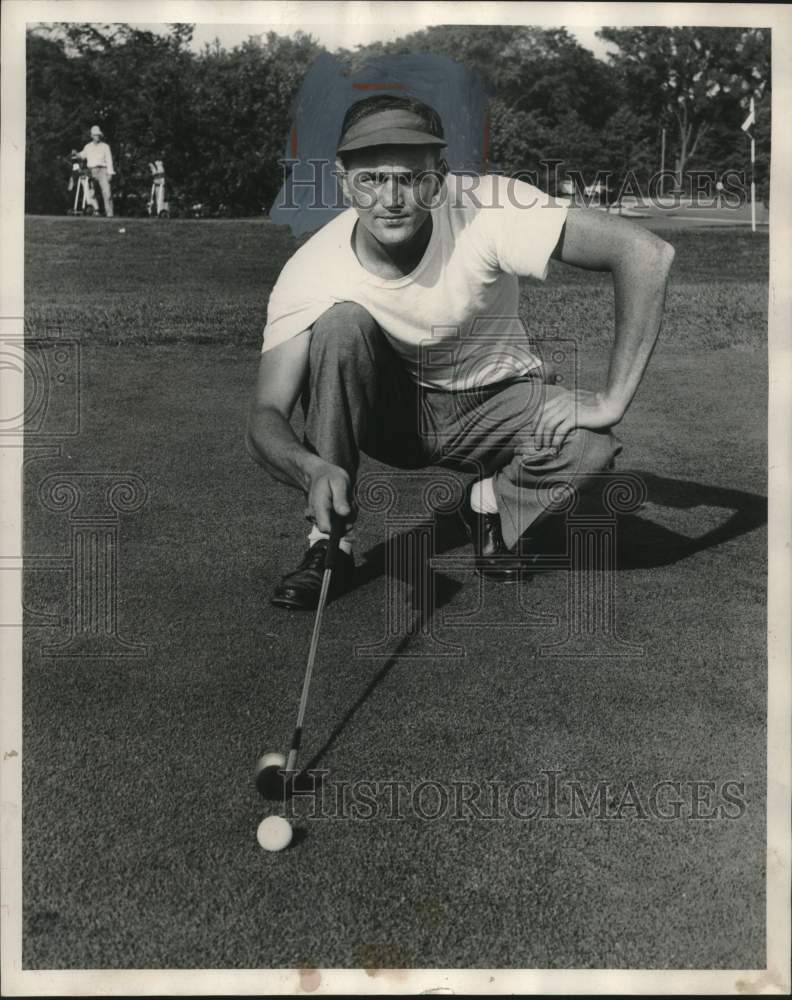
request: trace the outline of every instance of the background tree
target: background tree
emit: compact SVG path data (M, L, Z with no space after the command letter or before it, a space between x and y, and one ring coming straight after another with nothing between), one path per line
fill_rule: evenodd
M527 26L436 25L413 33L395 41L358 47L355 51L339 51L353 69L374 56L424 52L448 56L477 74L493 95L490 114L492 162L507 173L520 170L539 171L541 162L551 147L557 152L561 144L557 130L562 122L573 127L564 149L578 162L590 154L592 130L598 130L619 105L615 71L578 43L564 28L550 29Z
M202 199L216 205L227 205L229 211L260 211L275 197L282 181L279 161L291 124L291 107L303 78L321 48L310 36L298 32L294 37L283 37L271 32L265 36L252 37L229 52L217 46L207 46L195 62L195 86L191 96L194 152L189 166L183 174L184 184L192 191L202 190Z
M26 207L33 212L63 212L67 206L68 150L84 146L91 126L99 123L111 144L118 173L114 191L120 213L144 212L150 183L147 162L159 157L165 161L173 206L203 202L209 211L256 215L268 207L282 183L280 159L291 124L293 100L311 63L323 49L310 35L261 34L227 51L218 41L197 53L191 49L192 25L172 23L165 32L144 31L130 24L70 23L38 26L28 32ZM599 171L610 171L612 191L632 173L643 187L659 164L661 126L669 127L668 166L676 159L678 184L683 184L688 170L748 170L749 141L740 129L751 95L757 99L757 189L766 194L769 175L770 135L770 34L763 29L602 28L599 35L616 47L606 62L596 58L564 29L515 26L437 25L396 40L338 52L352 71L374 56L425 52L448 56L478 74L490 92L490 164L495 170L535 172L543 181L542 160L561 160L563 169L581 171L589 184Z
M88 137L83 106L87 100L92 101L95 90L95 82L85 61L68 57L63 41L29 33L27 46L26 113L26 168L25 172L26 202L28 210L51 213L64 211L67 197L66 186L71 169L69 154L71 148L81 149Z
M597 32L600 37L619 47L607 57L620 78L620 89L630 107L635 113L668 125L671 130L677 187L682 188L685 173L704 139L717 122L736 130L732 141L736 150L739 140L739 117L751 93L760 98L769 91L770 77L769 33L764 29L664 27L613 28L606 27Z

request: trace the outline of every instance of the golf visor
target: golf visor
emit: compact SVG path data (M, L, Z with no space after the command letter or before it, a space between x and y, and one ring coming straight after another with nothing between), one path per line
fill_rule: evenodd
M339 153L375 146L390 145L422 145L447 146L446 140L429 132L424 121L417 113L404 109L387 109L371 114L348 128L341 137L337 149Z

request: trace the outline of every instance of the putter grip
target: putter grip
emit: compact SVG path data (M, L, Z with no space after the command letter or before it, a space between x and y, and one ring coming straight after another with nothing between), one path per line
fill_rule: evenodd
M335 566L339 546L339 542L345 531L345 520L333 512L331 516L331 530L327 547L324 568L332 570Z

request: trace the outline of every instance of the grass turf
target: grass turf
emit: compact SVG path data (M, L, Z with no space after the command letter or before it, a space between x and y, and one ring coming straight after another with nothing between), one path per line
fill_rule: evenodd
M284 261L299 244L286 229L263 220L183 221L32 218L26 222L26 321L31 332L43 331L51 324L79 330L81 339L100 343L159 342L260 344L269 292ZM665 341L685 347L715 348L738 345L762 349L766 343L768 235L733 229L666 232L677 251L668 297ZM546 283L525 281L520 311L534 334L538 317L544 336L581 336L588 343L610 343L613 310L610 277L553 263Z
M648 505L620 522L620 570L615 576L619 635L644 647L643 657L573 660L539 655L564 626L531 625L530 613L556 614L566 605L566 573L545 573L520 588L487 587L480 611L474 578L460 568L440 571L436 636L465 648L464 658L376 659L354 655L355 644L380 640L385 627L384 516L368 515L359 526L359 550L366 558L361 589L329 607L308 715L304 759L329 770L331 780L529 781L552 769L590 788L605 780L615 796L632 780L643 795L660 780L743 781L747 807L737 820L580 820L425 820L300 818L300 842L281 856L264 855L255 843L256 824L274 808L259 802L251 778L258 753L285 748L296 708L311 624L309 617L275 610L265 600L275 580L305 545L295 494L270 482L250 461L241 442L244 413L257 365L256 339L268 286L290 244L274 228L255 223L170 223L143 231L131 249L111 223L29 220L27 283L30 329L56 315L82 343L82 434L56 457L29 458L26 485L27 555L62 555L68 551L67 517L43 509L36 490L46 474L107 470L138 473L147 485L148 503L120 523L119 626L121 636L148 645L147 657L127 660L56 659L41 652L65 632L27 623L24 676L24 967L29 968L398 966L744 968L764 965L765 599L765 361L763 314L758 304L745 329L717 305L741 282L761 301L763 241L747 242L738 233L681 234L672 292L700 318L692 343L672 311L639 395L619 431L626 448L619 468L637 470L648 484ZM558 325L573 329L599 278L557 268L535 310L546 321L548 302L558 302ZM30 612L67 614L67 582L62 573L28 571L25 601ZM582 367L594 385L606 361L599 338L581 338ZM464 552L457 524L445 519L439 529L441 554ZM113 291L124 323L96 324ZM401 490L405 511L420 511L420 482ZM213 346L186 343L200 318ZM426 650L419 635L401 651Z

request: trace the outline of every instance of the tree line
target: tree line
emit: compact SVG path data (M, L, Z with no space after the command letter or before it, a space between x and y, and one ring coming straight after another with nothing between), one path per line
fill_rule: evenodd
M660 168L665 129L665 190L689 190L697 174L710 172L716 180L729 171L749 173L749 142L742 129L751 96L755 98L758 196L767 200L770 156L770 29L708 28L602 28L599 34L612 48L606 62L596 58L564 28L440 25L417 31L395 41L335 52L353 69L372 56L423 52L449 56L478 74L490 93L490 155L492 167L507 173L540 172L544 163L555 162L593 182L597 172L609 173L611 191L636 185L643 191ZM150 182L147 163L160 158L166 165L172 205L177 213L257 215L268 210L283 181L280 161L291 124L292 103L309 66L324 48L308 34L254 36L229 50L217 43L191 51L192 24L172 24L161 34L123 24L69 23L35 26L27 32L26 211L34 213L61 213L68 206L69 150L85 145L91 125L99 124L111 145L115 162L114 199L121 214L144 213Z

